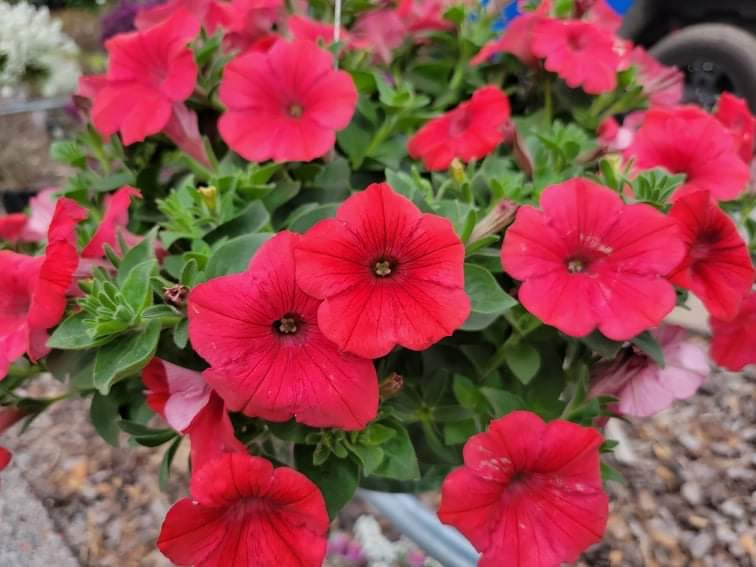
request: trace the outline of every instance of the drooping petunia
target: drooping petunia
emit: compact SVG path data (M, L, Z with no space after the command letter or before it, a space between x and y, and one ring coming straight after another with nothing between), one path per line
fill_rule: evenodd
M644 121L634 137L633 144L625 151L625 157L634 159L634 166L637 171L661 166L672 173L684 173L686 177L685 183L676 190L674 197L701 190L708 190L716 200L727 200L736 198L745 188L750 176L749 168L737 155L731 136L727 129L714 118L699 108L691 106L682 106L669 109L653 108L646 112Z
M711 358L721 367L734 371L739 371L748 365L756 364L756 291L753 291L743 300L740 311L731 321L723 321L714 317L710 317L709 322L712 332L712 337L710 353Z
M231 48L244 51L263 39L271 35L275 24L282 18L285 9L283 0L234 0L230 2L215 0L211 5L206 21L206 26L209 33L213 33L220 28L224 28L224 43Z
M311 42L304 40L285 41L281 39L267 53L249 52L234 59L226 66L220 88L220 97L228 110L220 117L219 128L222 137L231 148L250 161L308 161L322 156L332 148L335 142L335 132L348 126L356 107L357 91L349 73L333 69L332 55Z
M298 471L285 467L274 468L266 459L238 453L229 453L209 462L191 477L191 498L185 498L175 503L166 516L157 543L161 552L177 565L200 567L294 566L319 567L326 555L326 537L329 521L323 497L314 483Z
M733 220L719 208L706 191L699 191L678 198L669 212L670 217L676 220L687 249L687 253L681 264L669 275L670 282L690 290L701 299L711 315L717 319L730 320L736 315L743 299L751 288L755 276L747 246L739 234Z
M594 373L594 382L591 388L591 396L608 395L615 396L619 400L613 409L623 415L637 417L648 417L668 408L677 400L687 399L694 395L711 371L703 342L691 338L685 329L670 325L663 325L652 332L664 354L665 367L662 367L644 353L634 349L628 349L627 354L605 364L597 366Z
M9 366L26 352L31 360L35 361L48 353L47 340L47 330L59 323L64 313L66 304L66 291L73 281L73 276L78 264L78 256L76 250L75 226L86 217L86 210L71 200L62 198L58 200L53 218L48 231L48 243L44 255L34 257L7 251L0 251L0 380L6 376Z
M743 161L748 164L752 161L754 150L754 135L756 131L756 120L751 113L745 100L728 92L724 92L720 95L714 115L730 132L737 152Z
M434 171L447 169L455 158L468 161L481 158L492 152L505 139L506 129L510 122L510 105L506 94L497 87L488 85L477 89L471 99L460 104L452 110L427 122L408 142L408 154L415 159L422 159L427 169Z
M297 282L306 293L323 301L318 308L318 323L325 336L337 344L339 349L369 358L385 356L396 344L414 350L424 350L442 338L450 335L467 319L471 304L464 290L464 246L447 219L431 214L423 214L411 201L395 192L387 183L372 185L347 199L339 208L335 219L321 221L309 230L296 249Z
M532 53L545 60L544 65L547 70L556 73L571 88L581 88L588 94L600 94L614 90L617 84L617 73L620 67L621 58L615 49L615 39L611 33L595 24L583 21L546 19L536 24L532 32Z
M470 62L476 65L485 62L494 56L501 53L508 53L516 57L525 64L532 66L538 64L538 56L532 52L533 38L533 30L537 24L548 19L551 4L550 0L545 0L533 11L524 12L512 20L498 38L486 43L477 55Z
M117 253L121 253L118 237L119 233L130 247L141 241L140 237L129 232L126 228L128 221L128 212L132 197L141 198L141 192L136 188L129 186L125 186L105 198L105 211L102 219L97 229L82 251L82 258L93 259L98 259L103 257L105 253L104 248L106 244L112 247Z
M572 336L585 336L596 328L613 340L627 340L646 329L654 327L673 309L676 299L674 288L664 277L680 263L685 251L675 222L646 204L625 205L614 191L586 179L576 178L544 189L540 202L542 211L529 206L521 207L513 224L506 232L501 253L503 268L513 277L523 281L518 296L523 306L543 321Z
M317 324L318 301L305 294L295 283L294 248L301 237L291 232L282 232L261 247L244 273L217 278L196 287L191 293L188 301L189 333L193 347L212 366L202 375L224 399L230 409L272 421L284 421L293 417L299 422L315 427L336 427L352 430L362 429L377 414L378 386L374 366L370 360L339 352L336 346L324 336Z
M561 420L546 423L534 413L516 410L490 423L487 432L478 434L469 439L464 448L464 465L449 474L442 485L439 519L458 528L482 554L478 566L483 567L509 565L516 567L553 567L576 561L583 550L601 539L608 517L608 497L602 488L599 459L599 447L603 440L597 430Z
M626 65L634 65L637 70L637 80L646 96L651 107L672 107L680 103L683 95L684 73L678 68L664 65L642 48L638 46L630 46L625 59Z
M147 390L145 394L146 402L153 411L162 416L171 427L179 432L189 436L191 445L192 470L198 470L206 463L226 452L246 452L245 446L235 437L234 429L222 400L203 379L201 373L180 367L156 357L152 359L142 372L142 378Z
M116 35L105 44L109 54L109 61L105 84L96 93L91 113L94 126L101 134L108 136L120 132L125 145L144 140L148 136L162 132L171 118L174 105L183 103L193 92L197 76L197 68L192 52L187 45L199 30L199 19L185 10L179 10L163 23L147 30Z

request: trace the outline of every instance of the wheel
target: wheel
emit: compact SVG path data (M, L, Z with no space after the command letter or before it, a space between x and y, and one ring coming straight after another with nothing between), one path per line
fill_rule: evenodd
M756 111L756 37L744 30L731 25L719 23L707 23L692 25L673 32L652 47L649 52L665 64L677 66L685 72L684 100L708 108L715 104L718 94L725 90L731 91L747 100L752 111Z

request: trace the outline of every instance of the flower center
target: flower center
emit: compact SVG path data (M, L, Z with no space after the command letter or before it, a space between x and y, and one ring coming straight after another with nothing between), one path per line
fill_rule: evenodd
M293 118L298 118L302 116L303 112L303 107L297 103L293 103L288 106L287 111L288 115Z
M373 266L373 271L376 276L380 278L384 278L388 277L394 273L397 267L396 262L389 259L381 258L376 260Z
M281 319L274 321L273 328L276 333L287 336L296 334L301 329L301 318L295 314L287 313Z
M581 259L577 258L572 258L567 263L567 268L570 273L579 273L584 272L588 264Z

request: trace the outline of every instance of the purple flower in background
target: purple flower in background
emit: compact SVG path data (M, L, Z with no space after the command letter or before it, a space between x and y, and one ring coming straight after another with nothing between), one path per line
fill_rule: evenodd
M160 4L166 0L120 0L103 18L101 39L103 43L108 39L113 36L135 30L135 18L139 10Z

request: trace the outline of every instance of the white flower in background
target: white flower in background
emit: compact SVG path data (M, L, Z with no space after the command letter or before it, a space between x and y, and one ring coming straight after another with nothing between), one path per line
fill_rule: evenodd
M362 515L356 521L352 530L354 539L361 547L369 567L395 567L399 565L413 567L441 567L440 563L426 556L421 552L407 539L402 537L397 541L392 541L385 537L377 520L372 515Z
M30 83L36 86L42 96L51 96L70 93L74 91L81 72L77 61L78 49L73 40L62 31L60 21L51 18L47 7L36 8L24 2L12 5L0 0L0 90L4 93L25 83Z

